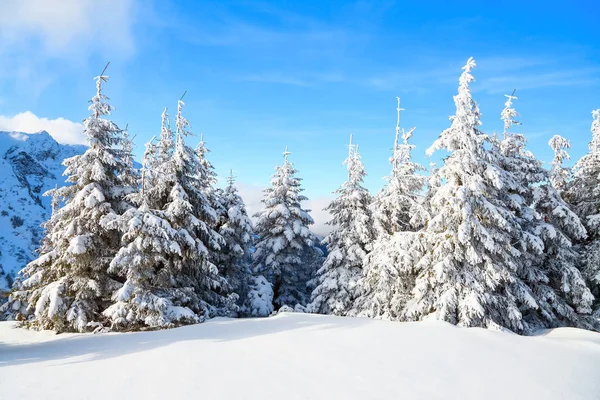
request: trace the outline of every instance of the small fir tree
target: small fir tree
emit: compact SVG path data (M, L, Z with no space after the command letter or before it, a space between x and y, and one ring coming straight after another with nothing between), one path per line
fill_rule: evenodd
M253 230L252 223L246 211L245 205L235 185L235 178L231 170L228 182L222 197L222 205L225 212L219 224L218 232L224 239L225 244L219 253L219 265L223 266L222 272L229 284L233 293L238 296L238 306L245 312L248 295L251 276L251 257L250 248L253 243Z
M353 144L351 135L348 156L344 163L347 167L348 173L348 180L336 191L337 197L325 208L333 218L327 223L332 226L332 230L323 241L327 246L328 254L322 266L318 271L317 285L312 294L312 302L309 308L315 312L326 314L345 315L353 304L357 282L362 276L362 265L376 235L370 208L371 196L368 191L362 186L366 173L358 151L358 146Z
M315 274L310 264L306 262L307 252L313 253L319 251L314 247L317 242L316 238L309 228L314 222L310 215L308 210L302 209L301 202L308 199L302 195L301 179L296 176L297 171L289 159L290 152L285 148L283 165L277 168L271 180L271 186L264 191L265 195L262 201L264 209L256 214L256 233L259 237L253 257L254 271L258 275L264 275L271 284L273 289L273 302L276 309L284 305L293 307L297 305L305 305L310 295L308 284Z
M518 331L523 329L519 305L528 300L530 296L525 285L521 285L516 273L520 252L514 247L513 232L519 232L519 221L503 202L503 173L485 147L491 140L480 132L480 111L472 97L469 86L474 79L471 72L476 63L470 58L464 68L459 81L458 95L454 97L457 112L451 119L451 127L444 131L429 151L444 149L450 153L438 171L441 184L431 196L430 205L432 216L408 253L416 255L417 262L404 268L414 268L418 273L413 291L413 297L406 306L405 316L410 319L422 319L430 316L463 326L504 327Z
M390 176L386 178L387 183L375 198L373 206L375 219L379 232L384 235L391 235L396 232L411 230L422 227L427 218L427 214L422 204L421 192L426 178L418 173L426 170L424 167L412 161L411 153L415 146L408 143L413 134L415 127L406 132L400 128L400 101L398 97L396 134L392 156L390 160L392 167Z
M364 260L364 275L357 287L357 296L350 314L389 319L400 319L406 302L411 298L410 294L414 284L414 277L411 269L404 267L414 262L415 234L428 220L428 215L421 192L425 184L426 177L418 173L426 169L412 160L411 153L415 146L408 143L415 129L405 130L400 128L400 100L398 97L397 121L393 155L390 159L392 170L387 184L377 197L374 204L374 215L380 233L372 245L372 251Z

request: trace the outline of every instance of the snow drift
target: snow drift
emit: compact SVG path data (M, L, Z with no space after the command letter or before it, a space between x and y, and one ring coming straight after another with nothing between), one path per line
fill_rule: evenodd
M267 319L215 319L203 324L169 330L137 333L83 334L56 334L15 329L12 322L0 322L0 399L101 399L110 398L153 399L176 398L247 399L499 399L600 399L600 382L597 378L600 361L600 334L571 328L563 328L540 332L537 336L527 337L475 328L460 328L441 322L399 323L368 319L285 313Z

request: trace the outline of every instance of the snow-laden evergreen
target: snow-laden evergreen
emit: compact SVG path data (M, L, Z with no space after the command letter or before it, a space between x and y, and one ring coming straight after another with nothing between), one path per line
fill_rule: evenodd
M569 189L568 196L569 201L573 206L578 215L584 220L593 239L597 238L600 227L600 109L597 109L592 112L593 121L591 127L592 138L588 146L589 150L574 166L574 173L573 182Z
M201 134L200 139L195 151L198 158L199 166L196 177L202 189L202 192L215 213L214 224L210 225L214 230L220 233L221 227L229 221L228 209L230 205L225 190L216 187L217 181L217 175L213 166L208 159L207 155L210 151L206 146L203 133ZM224 276L232 272L234 267L229 264L232 260L231 248L228 247L226 238L217 249L216 247L209 248L209 261L216 265L220 274ZM220 287L218 291L222 296L232 296L230 302L238 302L241 306L243 303L243 296L236 289L237 283L227 281L229 283ZM236 312L239 307L232 303L230 309L227 314ZM233 277L235 282L237 278Z
M426 176L418 174L426 169L419 164L412 161L411 153L415 146L408 143L415 129L406 130L400 128L400 99L397 97L397 122L393 154L390 160L392 168L387 184L377 196L373 205L375 221L378 228L378 234L371 246L372 250L364 260L363 277L358 283L355 302L349 314L389 319L396 319L400 318L405 305L409 299L414 283L414 277L411 268L404 268L414 263L413 245L416 231L426 223L428 215L421 192L425 184Z
M176 120L177 133L176 144L172 163L167 165L167 171L171 170L177 179L177 184L173 186L169 202L165 207L174 228L187 231L189 237L184 236L189 253L184 256L184 271L181 284L185 286L190 285L195 287L202 309L209 311L211 315L226 313L233 305L232 300L228 299L227 282L221 275L211 256L211 252L220 250L225 243L220 234L215 230L218 216L213 204L207 194L211 187L202 177L208 176L210 172L206 170L205 165L199 157L196 151L184 143L184 137L190 135L188 122L182 115L183 101L179 99Z
M531 269L525 276L534 294L538 307L535 313L530 313L524 317L531 328L546 328L564 326L571 326L587 328L600 327L597 322L589 317L594 298L580 272L581 261L580 256L573 244L586 238L586 231L578 216L573 212L550 182L547 171L543 170L546 174L546 180L533 186L534 201L533 206L536 212L536 220L532 234L538 234L544 245L542 254L535 254Z
M418 173L426 170L423 166L412 161L411 153L415 146L408 143L413 133L415 128L405 131L400 129L400 100L398 97L396 134L392 155L389 160L392 166L390 176L386 177L387 182L383 189L375 197L373 207L376 225L381 235L391 235L396 232L411 230L423 226L427 218L427 214L422 204L421 191L424 187L425 177Z
M314 276L315 272L312 263L306 261L311 258L312 253L320 252L319 248L314 247L317 242L317 238L309 228L314 222L308 211L302 207L301 202L308 199L302 195L301 178L296 177L297 171L289 158L290 153L286 148L284 155L284 162L282 166L278 166L271 180L271 187L264 190L263 209L255 215L256 219L255 231L259 238L253 256L254 272L258 275L263 274L273 287L273 305L277 309L285 305L293 307L297 305L306 305L311 293L309 282Z
M517 237L521 254L517 272L519 277L531 292L532 300L519 307L523 317L523 331L530 332L538 328L560 326L581 326L590 327L594 322L586 316L590 313L591 295L578 269L579 256L572 245L573 241L585 238L585 232L579 220L560 196L557 187L564 187L566 179L560 162L567 157L565 149L569 145L563 138L555 136L551 141L551 145L558 153L553 164L553 172L545 170L532 153L525 150L526 140L522 135L511 132L512 126L520 124L515 118L518 114L511 104L517 98L513 96L507 96L506 106L502 114L504 125L504 138L500 145L501 154L499 164L508 172L510 179L504 181L504 191L506 202L520 220L521 236Z
M592 138L588 146L589 150L576 164L574 168L573 180L565 196L585 225L587 230L587 239L580 242L583 254L583 272L596 298L595 310L597 315L600 319L600 109L596 109L592 113L593 120L591 126Z
M238 296L238 304L245 313L248 296L251 275L251 258L250 249L253 243L253 228L252 223L247 213L245 205L235 185L235 178L231 170L227 186L224 190L221 199L221 204L225 212L221 217L218 226L218 232L223 238L225 244L217 254L220 266L222 266L222 273L229 284L231 291Z
M554 157L551 164L550 175L550 179L553 186L558 192L562 194L566 190L567 186L571 179L571 174L569 169L563 166L564 162L570 160L568 150L571 146L570 142L565 138L559 135L554 135L548 143L554 152Z
M178 233L170 224L165 213L160 210L152 209L148 206L151 191L146 190L145 174L151 175L150 166L154 165L154 147L151 141L147 146L143 162L141 191L130 197L133 203L139 204L139 208L131 208L122 215L103 222L108 226L119 229L123 234L122 240L124 244L111 263L110 271L125 278L123 286L116 291L112 298L113 304L104 311L104 315L108 318L112 328L116 330L131 330L145 328L169 327L175 324L197 322L198 318L189 308L176 305L173 300L174 294L178 290L173 284L173 261L182 258L182 251L177 239ZM183 289L179 294L183 297L191 297Z
M217 180L217 175L213 166L208 159L207 155L210 151L206 146L204 139L204 135L201 134L199 143L196 148L196 153L200 167L198 169L197 174L197 178L203 189L202 190L205 196L215 211L218 219L220 216L224 215L228 212L223 204L223 198L226 194L220 189L215 187Z
M59 332L70 331L83 331L98 326L102 318L101 314L117 284L108 274L108 266L118 247L119 234L101 228L100 222L102 218L115 212L121 199L119 175L128 167L121 156L119 148L122 140L122 131L111 121L105 118L113 110L102 91L102 85L108 80L108 76L97 76L96 81L96 92L89 107L91 114L84 122L89 148L85 153L65 160L67 180L71 184L46 193L62 200L63 206L57 209L45 226L47 232L38 258L27 265L22 272L24 278L21 288L12 295L11 304L17 319L24 320L25 326L37 329L51 329Z
M515 246L514 234L520 230L519 221L503 201L502 194L504 174L485 148L490 139L479 131L480 115L478 106L471 96L470 84L474 79L471 72L476 62L471 58L464 67L459 82L458 95L454 97L457 112L451 119L451 127L443 131L428 152L443 149L450 153L438 171L441 184L432 195L430 200L431 218L413 245L407 252L419 260L413 265L418 273L413 291L413 298L408 304L405 312L408 319L422 319L430 316L463 326L497 327L502 326L518 331L523 329L519 305L529 301L532 296L516 275L520 252Z
M265 317L270 315L274 312L273 297L274 297L273 288L270 282L261 274L252 274L249 278L249 283L247 303L243 313L252 317Z
M312 294L311 311L325 314L344 315L348 312L354 301L356 284L362 276L362 268L363 262L376 236L370 206L372 199L367 189L363 187L363 182L366 175L365 169L359 155L358 146L353 144L351 135L348 156L344 163L347 167L348 178L336 192L337 196L326 208L332 217L327 223L332 226L332 230L323 241L327 246L328 254L317 274L317 285Z
M131 198L140 208L130 210L120 217L104 220L106 226L118 225L122 232L124 245L111 263L111 271L126 278L126 282L113 296L114 304L103 313L111 320L113 329L127 329L167 327L177 324L192 323L212 315L226 312L231 306L231 300L221 295L221 288L228 286L227 282L219 273L217 268L210 260L209 249L219 250L225 241L212 227L216 224L216 213L205 196L202 183L198 177L203 175L202 167L194 150L185 144L185 137L190 135L188 122L182 114L184 103L180 99L176 119L176 138L173 142L166 109L162 116L161 138L157 144L149 143L145 157L141 191Z
M199 166L196 177L202 189L202 192L215 213L214 224L209 225L218 232L223 224L226 224L229 218L228 213L228 204L227 195L224 189L216 187L218 178L214 167L207 157L210 152L206 145L203 134L201 133L199 142L195 150L198 160ZM229 264L231 254L225 240L218 248L209 248L209 260L216 265L220 274L224 275L232 270ZM224 296L228 296L235 293L234 284L220 287L219 291ZM242 303L242 297L237 299Z

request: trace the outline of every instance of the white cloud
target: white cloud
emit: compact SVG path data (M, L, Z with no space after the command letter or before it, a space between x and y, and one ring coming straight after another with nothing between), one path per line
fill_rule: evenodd
M311 227L312 231L319 235L324 236L328 234L331 230L331 227L325 223L330 220L330 214L326 211L322 210L327 206L331 200L331 196L324 196L308 200L302 205L306 208L311 210L310 214L316 223ZM264 186L260 186L241 183L235 183L246 205L247 211L251 216L261 210Z
M261 210L262 206L261 201L263 197L262 191L266 188L263 186L253 185L240 182L235 182L239 192L243 199L247 209L248 215L252 216L256 213Z
M66 75L84 69L94 57L98 58L95 62L98 72L103 64L109 60L117 62L121 59L128 59L134 52L134 38L132 29L136 19L138 10L135 6L136 0L0 0L0 86L4 85L7 91L12 91L11 96L35 99L62 75Z
M44 51L54 56L81 50L85 46L95 50L99 47L105 50L130 52L133 47L131 28L133 17L133 0L105 0L101 2L94 0L62 0L58 1L38 0L2 0L0 4L0 41L3 47L18 45L24 41L33 39L40 44Z
M328 212L323 209L331 202L332 198L331 196L324 196L311 199L305 202L304 207L311 210L310 214L316 223L311 227L312 231L319 235L324 236L331 232L332 226L325 224L332 218Z
M65 144L85 144L85 138L83 134L84 127L83 124L71 121L63 118L51 119L38 117L29 110L11 117L0 115L0 131L13 131L29 133L35 133L41 131L47 131L57 142Z

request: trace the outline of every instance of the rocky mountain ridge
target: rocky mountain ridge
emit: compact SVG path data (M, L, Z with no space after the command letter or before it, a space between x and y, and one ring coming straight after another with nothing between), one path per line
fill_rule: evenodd
M85 152L86 147L82 145L66 145L57 143L48 132L43 131L35 133L0 132L0 291L9 289L19 270L35 257L35 251L39 246L43 233L41 225L51 214L51 199L42 195L49 189L65 184L63 159Z

